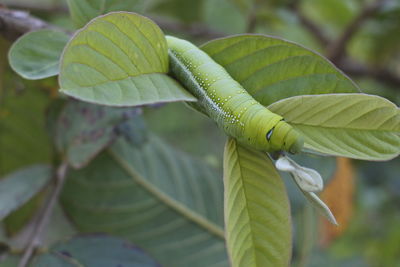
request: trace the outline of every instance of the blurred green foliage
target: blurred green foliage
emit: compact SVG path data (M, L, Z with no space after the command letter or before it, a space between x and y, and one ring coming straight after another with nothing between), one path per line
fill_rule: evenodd
M308 239L296 234L293 262L293 266L400 266L400 178L400 159L385 163L363 162L353 162L357 168L357 189L353 204L355 208L349 227L342 235L327 247L318 246L317 236L312 236L318 231L317 218L305 207L303 197L297 194L292 182L288 181L296 232L306 231L310 235ZM327 52L327 45L319 42L312 31L302 24L298 13L293 11L293 1L230 0L149 0L143 14L164 22L159 25L166 33L181 36L199 44L218 35L239 34L249 31L279 36L314 49L323 54ZM57 87L57 81L52 78L38 82L27 82L22 80L5 65L8 43L1 39L0 44L0 174L5 174L27 164L52 161L52 152L49 146L50 142L45 129L44 113L50 101L50 90ZM209 119L179 103L144 108L145 122L151 130L162 136L174 146L203 159L222 172L221 162L225 137ZM400 3L394 0L388 2L379 10L362 24L347 44L346 57L359 61L363 66L373 70L387 69L400 77ZM336 40L365 6L373 1L363 0L338 1L334 0L303 0L298 3L297 10L319 27L324 34L332 41ZM6 7L25 8L49 22L70 29L75 28L68 18L66 0L3 0ZM364 92L383 96L398 104L400 103L400 84L388 83L383 79L374 79L373 75L353 76ZM324 169L327 173L324 178L332 172L331 160ZM311 218L303 221L304 216Z

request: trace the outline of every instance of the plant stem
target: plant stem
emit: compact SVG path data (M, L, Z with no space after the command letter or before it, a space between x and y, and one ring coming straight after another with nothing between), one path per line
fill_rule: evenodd
M0 8L0 34L6 38L12 41L16 39L20 36L30 31L41 30L39 29L56 28L48 24L42 20L35 17L31 16L26 12L18 10L11 10L3 8Z
M56 172L55 183L53 189L50 193L47 200L43 205L42 209L39 211L39 215L35 226L31 236L24 251L24 253L17 267L26 267L30 260L34 252L38 245L40 245L43 231L47 227L50 218L53 212L54 207L58 200L60 193L65 181L68 167L67 162L61 163Z
M344 57L345 53L346 46L350 40L359 30L366 20L367 20L371 17L385 4L386 0L377 0L370 4L365 6L363 9L346 28L346 29L342 34L336 41L331 43L329 47L328 46L327 56L331 61L335 63L339 61Z
M330 44L332 42L331 41L326 34L324 30L320 28L320 26L315 23L305 16L301 11L299 6L300 2L301 1L295 0L288 6L297 17L302 26L311 33L316 40L318 42L324 47Z

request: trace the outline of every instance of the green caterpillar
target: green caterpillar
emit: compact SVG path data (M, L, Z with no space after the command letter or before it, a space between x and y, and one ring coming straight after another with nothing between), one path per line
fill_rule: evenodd
M259 103L237 82L227 73L225 69L214 61L204 52L189 42L170 36L166 36L169 49L170 69L171 74L177 78L192 94L198 98L198 102L192 105L210 117L230 136L236 139L241 143L257 150L268 152L282 151L283 150L292 153L299 153L303 146L303 138L280 116L273 113Z

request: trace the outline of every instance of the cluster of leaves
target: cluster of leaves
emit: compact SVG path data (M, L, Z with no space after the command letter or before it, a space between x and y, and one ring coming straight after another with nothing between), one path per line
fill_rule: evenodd
M48 128L54 144L39 145L27 135L9 144L11 152L20 140L25 140L33 146L31 151L45 153L43 162L49 162L52 153L55 161L66 161L71 167L61 198L61 204L79 232L106 232L133 242L146 250L161 264L169 266L228 266L223 224L223 182L210 166L173 148L143 127L140 108L114 108L105 106L137 106L177 101L196 101L185 89L168 75L167 48L163 33L150 19L131 13L113 13L93 20L70 39L67 33L45 30L27 34L15 43L9 53L10 66L18 73L27 79L40 79L60 74L59 81L62 92L75 98L102 105L94 105L63 98L59 101L52 101L48 114ZM399 138L400 117L398 108L384 99L358 93L358 89L349 79L323 58L311 51L290 42L266 36L245 35L211 41L201 48L220 64L260 102L276 113L281 115L306 137L306 150L320 154L335 155L368 160L386 160L399 155ZM291 255L291 226L289 205L284 184L270 159L259 153L245 148L230 138L225 147L224 167L226 235L232 264L236 266L261 266L267 262L280 266L286 265ZM99 262L142 262L143 266L156 266L155 262L127 243L107 236L83 236L53 247L46 254L36 257L34 264L53 264L64 262L91 265L90 252L82 249L92 242L97 245L96 254L106 250ZM6 228L13 227L11 211L15 210L43 189L52 176L51 165L34 165L10 174L1 181L6 205L0 210L2 217L9 216L5 222ZM111 4L106 1L71 1L69 5L75 25L81 26L97 15L118 9L131 10L135 8ZM1 114L7 114L11 108L18 109L16 102L23 100L24 113L49 106L48 99L33 93L13 99L6 95L11 93L2 88L2 101L11 103ZM18 119L7 117L2 126L20 131L29 126L11 125ZM28 207L24 214L32 213L36 207ZM8 138L13 138L13 131L4 131Z

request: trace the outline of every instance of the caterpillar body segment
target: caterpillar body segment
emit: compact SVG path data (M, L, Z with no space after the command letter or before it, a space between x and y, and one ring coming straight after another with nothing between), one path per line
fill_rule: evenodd
M285 150L295 154L300 151L303 145L302 137L287 123L278 115L273 113L259 103L237 82L229 75L223 67L214 61L204 52L189 42L170 36L166 36L169 49L170 69L171 74L185 86L198 100L198 102L190 104L217 122L219 127L224 130L226 134L236 139L241 143L254 149L269 152Z

